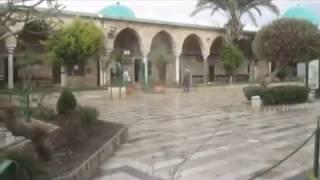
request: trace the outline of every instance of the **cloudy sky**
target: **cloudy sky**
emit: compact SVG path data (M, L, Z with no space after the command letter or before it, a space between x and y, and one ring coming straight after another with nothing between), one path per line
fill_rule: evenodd
M222 26L225 22L225 18L220 14L215 14L214 16L210 16L208 12L203 12L194 17L189 16L194 9L197 0L59 0L64 5L66 10L75 11L79 11L92 13L96 13L104 7L109 5L116 4L116 2L120 2L120 4L130 7L135 13L138 18L159 20L186 23L205 25L216 26ZM313 10L318 14L320 11L320 0L274 0L274 3L280 8L281 14L285 12L288 8L300 5L307 7ZM259 26L263 25L269 22L273 19L278 17L270 13L266 10L262 17L258 18ZM243 21L246 25L246 29L252 30L256 28L250 20L244 16Z

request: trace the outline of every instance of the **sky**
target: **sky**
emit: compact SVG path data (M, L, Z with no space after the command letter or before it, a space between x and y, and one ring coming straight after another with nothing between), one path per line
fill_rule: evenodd
M132 9L135 13L137 18L146 19L167 21L181 23L186 23L202 25L207 25L212 26L221 27L225 24L226 20L224 16L218 13L212 16L211 17L209 11L204 11L193 17L190 16L195 7L197 0L59 0L59 3L63 4L66 10L92 13L96 13L104 7L120 2L120 4L124 5ZM274 2L279 8L282 15L288 8L292 7L299 6L298 5L310 8L320 15L320 0L274 0ZM277 18L277 16L273 14L266 10L265 9L262 18L257 13L258 26L256 26L252 23L248 17L244 16L242 21L245 25L245 30L255 30Z

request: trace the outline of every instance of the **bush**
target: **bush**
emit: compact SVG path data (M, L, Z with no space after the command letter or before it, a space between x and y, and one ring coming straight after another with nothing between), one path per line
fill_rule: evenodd
M58 114L65 114L69 112L71 112L75 110L77 106L77 101L75 97L71 91L69 89L65 88L61 93L57 103L57 110Z
M260 96L260 98L263 94L264 88L260 86L248 86L250 87L245 87L243 88L243 92L246 98L246 99L250 101L252 96Z
M95 123L99 120L98 119L99 114L97 110L98 109L92 108L94 107L83 106L78 109L78 113L82 126L82 127L86 128L90 127Z
M37 119L46 121L50 121L55 119L56 115L53 109L43 106L41 107L37 107L39 108L32 109L32 116Z
M268 105L293 104L298 103L302 103L307 101L309 96L309 90L307 87L301 86L276 86L274 87L263 88L261 87L247 87L243 89L244 93L248 100L250 100L252 96L259 95L263 101L264 104Z
M96 122L97 124L98 118L98 112L95 108L84 106L84 107L79 106L75 111L70 113L70 116L68 116L68 121L62 121L64 122L60 124L61 129L60 134L60 138L57 139L61 139L61 144L65 144L76 143L81 141L89 135L90 135L90 127L94 126Z

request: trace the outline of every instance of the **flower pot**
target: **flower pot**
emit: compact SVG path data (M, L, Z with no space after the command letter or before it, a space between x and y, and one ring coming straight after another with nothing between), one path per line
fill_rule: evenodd
M126 94L129 95L133 94L135 89L133 85L128 85L126 89Z
M154 88L153 87L155 93L165 93L166 91L166 87L163 85L155 85Z

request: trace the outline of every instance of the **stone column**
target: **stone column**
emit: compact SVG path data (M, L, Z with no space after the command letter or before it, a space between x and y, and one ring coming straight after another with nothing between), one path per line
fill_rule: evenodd
M144 68L144 72L145 84L149 83L148 82L148 58L149 52L143 52L143 58Z
M103 86L107 84L107 82L111 82L109 80L110 78L108 76L109 69L110 68L106 67L108 63L109 59L110 61L110 57L112 50L110 49L106 49L105 52L104 56L101 58L100 63L100 86Z
M268 64L268 73L271 74L272 72L272 63L270 61Z
M7 45L8 55L8 89L13 89L14 87L14 50L16 46L17 45Z
M180 84L180 57L181 53L179 51L177 54L176 52L175 58L176 56L175 63L175 80L178 85Z
M204 84L208 84L208 59L209 55L205 55L202 57L204 57L203 61L204 59L204 63L203 66L204 64L203 77L203 82Z
M99 77L100 75L99 79L100 81L99 84L101 88L104 84L105 85L104 69L103 65L104 67L104 59L102 56L99 61L99 68L100 66L99 72Z

